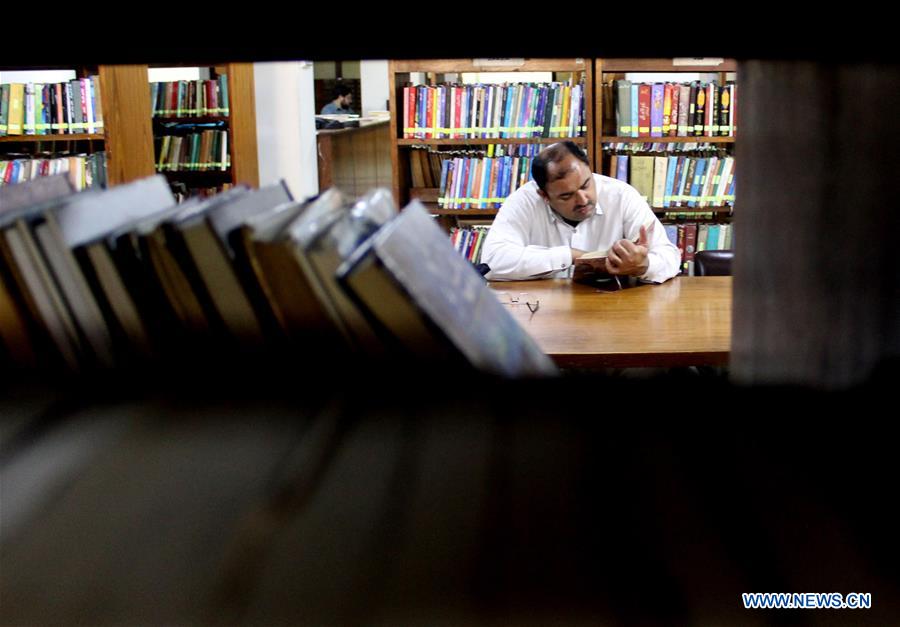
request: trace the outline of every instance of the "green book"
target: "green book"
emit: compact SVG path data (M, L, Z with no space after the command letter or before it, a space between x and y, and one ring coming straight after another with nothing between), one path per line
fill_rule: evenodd
M9 105L10 89L9 84L0 85L0 136L7 136L7 127L9 111Z

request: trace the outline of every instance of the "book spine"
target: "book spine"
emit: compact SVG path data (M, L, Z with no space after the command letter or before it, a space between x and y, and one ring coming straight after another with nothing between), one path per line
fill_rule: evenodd
M663 126L664 92L664 86L658 82L651 85L651 120L650 137L662 137L663 133Z
M702 86L698 86L696 96L696 105L694 123L694 136L704 136L704 127L706 107L706 89Z
M25 88L25 104L24 108L25 114L25 121L23 127L25 135L33 135L36 133L35 124L35 108L34 85L33 83L26 83Z
M640 121L639 108L640 110L639 101L639 83L632 83L631 88L631 137L640 137L639 123Z
M627 183L629 182L628 171L629 159L629 155L620 155L617 162L618 164L618 169L616 178L621 181Z
M670 83L664 83L663 111L662 132L662 136L670 136L673 102L673 85Z
M652 89L650 84L641 84L639 87L638 99L639 105L638 119L639 131L638 137L647 137L651 136L651 95Z

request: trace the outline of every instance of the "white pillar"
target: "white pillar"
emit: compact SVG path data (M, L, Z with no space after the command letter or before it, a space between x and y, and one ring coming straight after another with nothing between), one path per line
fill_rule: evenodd
M318 193L318 179L315 126L313 69L312 62L272 62L254 64L256 115L260 187L271 184L283 178L295 199L302 200Z
M388 111L389 86L388 73L388 60L362 60L360 64L361 90L361 112L363 116L367 115L372 111Z

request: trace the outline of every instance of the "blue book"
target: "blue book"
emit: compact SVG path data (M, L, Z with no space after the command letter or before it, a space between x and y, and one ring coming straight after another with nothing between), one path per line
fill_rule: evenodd
M663 137L663 116L665 85L660 83L653 83L651 91L651 137Z
M632 83L631 88L631 118L632 122L631 127L631 137L639 137L639 127L637 122L639 114L639 83Z
M545 85L539 88L538 102L534 117L534 127L538 127L538 129L530 134L531 137L538 138L542 136L543 128L544 113L546 105L547 95L547 89Z
M720 230L720 226L717 224L711 224L708 229L706 248L706 250L719 250L718 243Z
M698 203L697 201L701 188L700 181L701 183L708 159L704 158L698 158L693 180L690 189L690 198L688 204L689 207L696 207Z
M672 244L677 246L677 225L673 224L668 224L664 226L667 237Z
M513 137L513 128L515 124L514 119L514 105L518 90L518 85L510 85L507 89L507 100L505 113L505 117L507 130L505 135L508 139Z
M489 200L490 186L490 176L493 158L491 157L484 157L485 165L485 173L482 182L482 188L480 196L483 200L482 207L487 207L491 204Z
M629 157L626 155L619 155L617 161L617 174L616 179L628 183L628 165Z
M426 88L420 85L417 89L417 107L415 128L419 129L416 134L416 138L423 139L425 135L423 129L424 127L426 99Z
M675 181L675 171L677 166L678 158L674 156L668 157L666 182L663 206L668 207L673 199L673 188Z

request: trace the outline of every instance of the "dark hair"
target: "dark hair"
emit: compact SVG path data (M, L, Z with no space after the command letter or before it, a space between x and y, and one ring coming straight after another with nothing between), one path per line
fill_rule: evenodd
M551 145L539 152L533 161L531 170L533 178L540 189L544 190L547 183L547 168L550 163L558 163L571 154L590 167L589 161L586 154L578 145L568 139L567 141L556 143Z
M339 98L337 97L345 96L352 93L351 89L347 84L338 83L333 90L333 100Z

